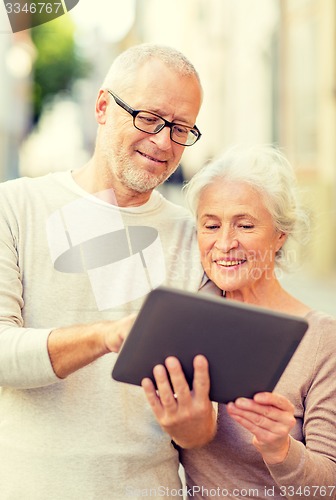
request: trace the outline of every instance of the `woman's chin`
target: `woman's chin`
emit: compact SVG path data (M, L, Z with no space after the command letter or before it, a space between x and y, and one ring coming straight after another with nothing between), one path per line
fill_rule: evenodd
M222 273L215 272L217 273L212 273L210 274L212 275L208 277L216 284L216 286L225 291L232 291L239 290L242 286L246 286L246 284L245 280L242 280L241 277L236 277L232 275L228 277L227 273Z

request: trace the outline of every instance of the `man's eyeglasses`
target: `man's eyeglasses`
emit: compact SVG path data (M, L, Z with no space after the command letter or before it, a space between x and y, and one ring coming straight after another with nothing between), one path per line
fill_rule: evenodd
M190 146L196 143L200 139L201 134L196 125L191 128L181 124L171 122L154 113L142 110L136 110L131 107L110 90L108 91L114 99L116 103L129 113L133 118L133 123L134 127L141 131L151 134L158 134L163 128L168 127L170 130L170 137L173 142L185 146Z

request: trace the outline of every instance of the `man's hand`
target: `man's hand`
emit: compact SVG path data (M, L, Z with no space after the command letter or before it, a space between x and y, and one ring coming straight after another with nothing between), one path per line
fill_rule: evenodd
M233 419L253 434L253 443L256 448L261 454L265 462L271 464L281 463L286 458L289 448L290 439L288 434L295 424L294 407L292 403L286 398L278 393L257 393L253 399L239 398L233 403L227 404L227 411Z
M210 381L208 369L208 362L204 356L199 355L194 358L194 378L192 392L190 390L179 361L174 357L167 358L164 365L156 365L153 371L158 390L156 391L155 387L151 380L147 378L142 380L142 385L149 403L159 424L172 438L176 444L184 448L190 448L202 446L208 442L214 437L216 430L216 412L209 398ZM171 385L168 378L167 371L170 375Z
M105 321L88 324L78 325L52 330L48 339L48 352L53 369L56 375L61 379L65 378L72 373L80 369L94 361L100 357L110 352L118 352L124 340L128 334L135 320L136 315L132 314L117 321Z
M134 323L136 316L135 312L117 321L106 321L101 323L101 334L103 335L106 348L108 352L118 352L123 342L128 335Z

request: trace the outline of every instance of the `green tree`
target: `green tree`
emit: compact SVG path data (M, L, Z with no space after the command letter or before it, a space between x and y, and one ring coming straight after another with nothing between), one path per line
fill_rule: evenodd
M34 63L33 100L33 118L35 123L37 122L45 105L55 95L61 92L67 92L71 91L72 85L76 79L84 77L88 73L89 67L89 63L79 52L74 39L74 26L69 15L64 15L52 21L42 24L31 29L32 40L37 50L37 56Z

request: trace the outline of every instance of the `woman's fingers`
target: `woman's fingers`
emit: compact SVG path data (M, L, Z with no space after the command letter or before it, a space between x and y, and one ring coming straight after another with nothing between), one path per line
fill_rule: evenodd
M273 463L277 463L285 458L289 445L289 432L295 424L294 411L294 407L290 401L281 395L273 393L259 393L253 399L239 398L233 403L227 404L227 410L233 419L254 435L253 443L262 454L265 460L268 460Z
M142 386L151 407L160 425L171 435L175 442L185 447L199 446L206 443L213 437L216 427L216 416L213 406L209 399L209 393L210 383L207 360L202 356L197 356L194 360L194 377L191 391L178 358L170 357L165 360L165 365L156 365L153 371L156 387L151 380L147 378L142 381Z
M242 417L246 421L261 428L268 430L272 430L276 433L283 430L292 428L295 423L294 412L294 406L285 398L272 395L273 397L264 396L252 399L242 398L237 399L235 402L228 405L228 410L230 414ZM258 402L262 400L262 404Z

